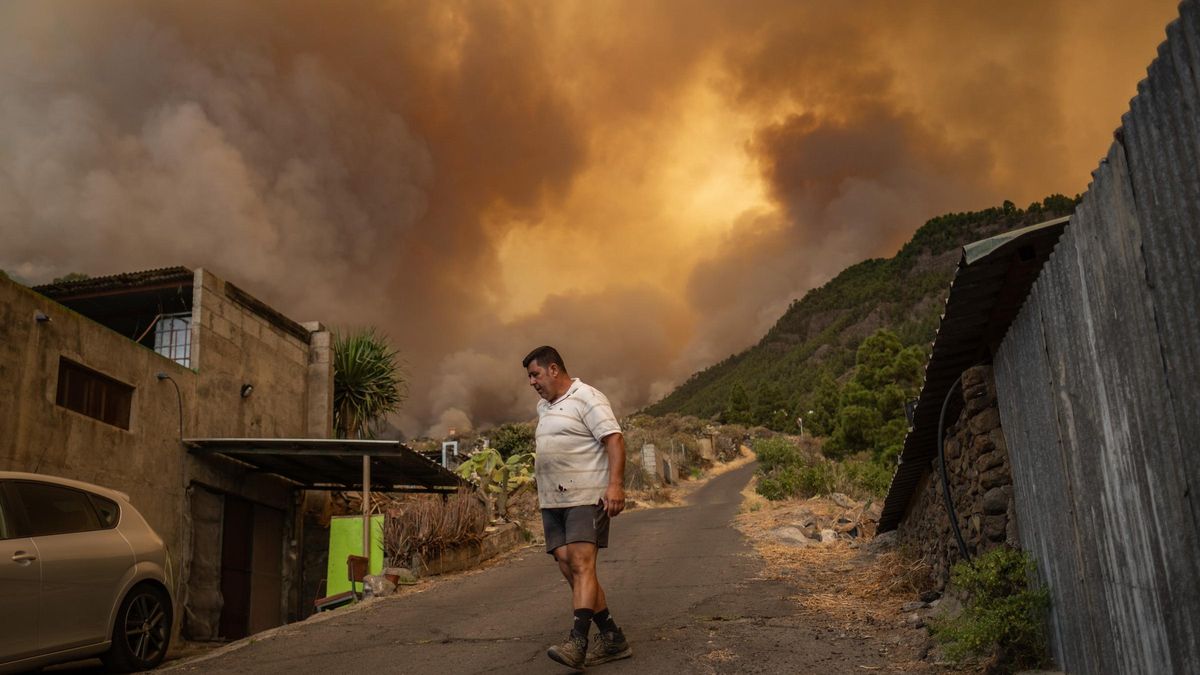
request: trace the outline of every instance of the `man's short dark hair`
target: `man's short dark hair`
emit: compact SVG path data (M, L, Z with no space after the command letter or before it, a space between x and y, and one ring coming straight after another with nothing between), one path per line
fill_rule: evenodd
M547 368L552 364L556 364L562 372L566 372L565 365L561 356L557 350L553 347L544 345L533 350L522 360L522 366L527 369L535 360L542 368Z

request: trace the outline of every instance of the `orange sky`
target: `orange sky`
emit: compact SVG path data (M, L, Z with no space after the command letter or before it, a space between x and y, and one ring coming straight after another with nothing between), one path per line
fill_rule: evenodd
M693 372L753 343L795 298L863 257L890 255L926 219L936 214L1083 191L1175 11L1175 0L1076 2L508 2L5 2L0 10L0 267L32 283L77 270L95 275L177 264L211 267L299 319L341 326L376 324L389 334L410 363L414 394L399 421L409 435L531 417L534 399L521 377L520 358L538 343L559 345L572 372L607 391L622 414L654 400Z

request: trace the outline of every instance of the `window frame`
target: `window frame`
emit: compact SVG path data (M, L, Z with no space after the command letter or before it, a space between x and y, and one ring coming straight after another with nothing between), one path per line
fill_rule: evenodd
M64 356L60 356L55 395L55 405L103 423L126 431L130 431L133 414L133 399L137 388ZM71 373L78 377L77 386L82 390L81 401L75 400L77 392L71 388ZM99 387L98 401L92 388Z
M88 496L94 510L101 524L100 530L115 529L120 524L123 514L123 510L119 502L115 500L89 491L82 490ZM115 510L115 518L111 524L106 524L100 507L100 503L111 503Z
M5 492L5 487L9 481L0 481L0 524L3 524L7 530L0 528L0 541L22 538L20 534L21 530L18 526L17 519L17 515L14 509L9 507Z
M52 482L27 479L18 479L0 483L0 488L4 491L7 498L7 504L13 507L9 511L16 514L18 526L16 536L11 538L30 538L67 535L108 530L116 527L104 527L103 522L91 498L92 492L75 487ZM65 532L45 533L36 533L30 522L26 504L16 489L19 484L27 484L55 488L72 492L83 495L84 500L98 526L90 529L78 529Z

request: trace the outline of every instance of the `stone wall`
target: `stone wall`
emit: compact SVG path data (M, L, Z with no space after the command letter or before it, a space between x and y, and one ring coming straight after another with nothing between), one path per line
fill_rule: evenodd
M1007 446L1001 426L991 366L980 366L968 370L963 374L961 402L959 417L946 431L945 451L950 490L961 534L972 556L1004 544L1016 546L1018 542ZM936 456L921 483L899 530L901 545L921 557L930 567L934 582L940 590L948 580L950 567L961 559L945 506L939 462Z

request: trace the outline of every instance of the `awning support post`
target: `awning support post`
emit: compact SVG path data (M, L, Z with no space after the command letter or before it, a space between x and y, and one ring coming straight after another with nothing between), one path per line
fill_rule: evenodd
M371 548L370 543L371 539L370 522L370 496L371 492L370 479L370 458L367 454L362 457L363 485L363 554L367 559L367 568L369 574L370 566Z

